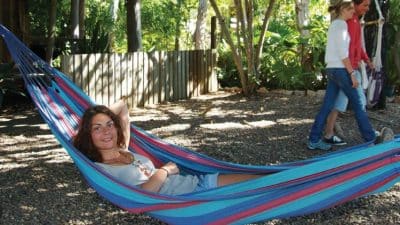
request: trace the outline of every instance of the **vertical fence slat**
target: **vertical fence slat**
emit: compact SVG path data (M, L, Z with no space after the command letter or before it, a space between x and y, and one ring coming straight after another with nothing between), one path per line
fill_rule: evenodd
M132 101L133 85L133 75L134 71L133 62L133 53L127 53L127 63L126 61L127 72L126 76L127 78L126 83L127 87L126 94L128 106L135 107L135 104L134 106Z
M102 88L101 81L101 75L102 71L101 64L100 58L101 60L101 54L93 54L93 62L94 64L92 69L94 74L94 84L93 89L94 87L95 99L94 97L95 102L98 102L102 104L102 93L101 86Z
M143 63L143 54L142 52L138 52L138 78L137 82L138 88L138 106L144 106L144 80Z
M149 62L151 63L152 81L153 85L151 97L152 99L152 104L156 104L160 103L159 100L159 58L159 52L152 52L151 51L149 59L150 58Z
M172 88L172 101L176 101L177 99L177 93L178 95L177 86L177 54L176 52L172 52L172 77L170 85Z
M156 104L168 101L172 101L194 97L209 92L216 91L218 87L216 75L213 68L215 64L216 57L215 50L192 50L194 51L156 52L149 53L139 52L123 54L80 54L68 56L62 56L62 71L71 77L71 80L74 82L95 101L99 104L109 105L118 99L122 96L127 96L129 105L132 107L144 106L150 104Z
M143 85L144 95L144 99L143 106L151 104L150 97L150 90L152 85L149 61L148 57L149 58L147 53L143 52L143 70L144 74L143 75L144 81Z
M177 83L178 93L178 100L184 99L183 90L184 90L184 86L183 79L184 79L183 75L182 64L183 60L183 56L182 51L178 51L180 52L177 52L178 57L177 60L177 65L178 77L177 75L178 81L175 83Z
M109 105L109 66L109 54L104 55L103 53L101 60L102 64L102 83L101 81L102 87L102 104L105 105Z
M183 98L186 99L188 98L187 85L188 87L188 51L183 51L182 69L183 71Z
M195 63L194 80L194 96L199 96L199 75L201 58L200 57L200 50L196 50L195 53L195 62L198 62L196 63Z
M159 93L159 101L160 103L164 103L166 100L166 96L165 92L166 92L165 86L166 82L166 52L162 51L160 53L160 59L159 76L160 80L159 87L160 88Z
M135 52L133 53L132 54L132 65L133 69L132 74L132 106L137 107L138 105L137 101L138 97L137 98L138 88L137 81L139 76L138 71L138 54L139 53Z
M189 94L188 96L189 98L193 97L194 93L194 78L195 60L195 51L191 51L189 57L189 77L188 90Z
M118 97L119 100L122 96L128 96L128 78L127 74L128 68L128 55L126 54L119 54L120 58L120 68L121 68L119 72L120 72L120 85L121 91L120 89L120 94Z
M73 60L75 64L73 65L73 69L71 70L76 71L73 75L75 76L74 81L83 91L85 91L83 83L82 68L83 64L82 63L82 55L75 55Z
M87 82L88 90L89 95L93 101L96 101L96 90L95 92L96 87L95 74L94 68L95 64L95 55L93 54L88 54L86 59L87 61L87 65L90 65L85 67L87 76L86 78Z
M167 52L166 65L166 80L165 87L166 93L166 101L172 101L171 94L172 96L172 92L171 89L172 89L171 85L172 81L171 82L172 72L172 62L171 62L173 57L171 56L173 56L171 52Z

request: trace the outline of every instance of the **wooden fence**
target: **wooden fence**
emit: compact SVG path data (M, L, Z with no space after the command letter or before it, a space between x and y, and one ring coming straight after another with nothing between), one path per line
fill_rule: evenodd
M69 75L73 81L87 93L96 103L101 104L108 105L114 102L122 96L127 96L130 107L142 107L148 105L185 99L201 95L207 93L217 91L218 87L216 75L214 71L216 53L215 50L194 50L192 51L156 52L147 53L140 52L121 54L88 54L66 55L62 56L61 65L61 69L64 73Z

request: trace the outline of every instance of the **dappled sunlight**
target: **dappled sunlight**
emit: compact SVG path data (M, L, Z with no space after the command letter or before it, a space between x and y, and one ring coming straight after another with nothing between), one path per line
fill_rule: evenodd
M22 212L26 213L30 213L36 210L36 208L31 206L25 205L21 205L20 208Z
M43 188L38 188L36 191L40 193L48 192L50 190Z
M8 122L12 120L12 118L8 118L0 117L0 122ZM6 126L1 126L4 127Z
M276 125L276 122L267 120L259 120L261 121L257 121L247 122L246 120L246 124L250 125L252 127L262 128L271 127L274 125Z
M311 119L306 119L290 118L286 118L284 119L279 119L276 121L280 124L285 125L290 125L307 124L311 124L315 121Z
M301 101L294 101L292 96L285 97L275 96L244 98L238 95L227 99L221 94L214 96L202 96L193 100L184 101L131 110L131 120L133 124L151 133L165 141L222 161L252 165L277 165L291 161L306 159L321 153L307 150L304 141L313 120L315 104L306 105ZM41 119L21 116L24 120L14 121L8 114L0 117L0 173L2 189L7 195L2 198L4 218L29 218L19 224L29 224L34 221L40 224L154 224L154 220L143 214L131 214L118 208L99 196L87 183L65 150L61 146L46 124ZM383 207L398 209L391 201L394 195L400 196L399 184L390 192L384 193L380 198L385 198ZM69 213L62 214L64 218L61 223L59 217L61 211ZM51 219L43 221L44 215L52 215ZM367 201L363 206L368 207ZM304 115L297 112L304 112Z
M35 127L38 127L39 129L46 130L50 130L50 129L47 124L36 124L32 125L24 124L16 124L12 126L18 128L23 127L21 128L28 126L33 127L31 128Z
M5 162L5 160L0 159L0 172L4 172L15 169L20 168L24 168L29 166L29 164L28 163L24 163L18 162L19 163L12 162L14 163L9 163Z
M227 97L235 95L237 93L224 92L218 91L220 92L210 93L206 94L191 98L194 100L209 100L207 101L214 99L227 98ZM218 100L214 101L216 102L220 101Z
M56 186L58 188L65 188L69 186L69 184L64 182L65 183L57 183Z
M27 137L24 135L20 135L8 137L3 139L0 143L1 152L0 165L0 171L6 171L18 168L23 168L27 167L36 162L40 160L46 163L50 163L71 162L70 158L51 133L47 134L40 134L35 137Z
M225 109L218 107L214 107L210 109L204 114L204 116L209 117L217 116L220 117L231 116L237 118L241 118L249 116L266 116L275 115L276 113L276 111L272 110L268 111L264 111L263 107L262 109L261 107L260 111L256 112L250 110L240 109Z
M147 115L131 115L131 122L139 121L141 122L152 121L154 120L159 121L168 120L169 118L168 116L164 115L163 116L150 114L145 114Z
M222 123L217 123L201 124L200 127L215 130L219 130L236 129L247 129L251 127L248 125L236 122L224 122Z
M253 121L249 122L247 121L243 121L243 123L235 122L231 122L213 123L201 124L200 127L208 129L217 130L237 129L243 129L260 128L264 128L271 127L277 124L276 122L267 120L261 120L259 121Z
M292 136L290 135L280 135L282 136L272 137L268 140L273 141L277 141L286 140L292 138Z
M27 167L38 160L40 160L46 163L64 163L66 162L71 163L71 158L64 152L66 151L62 148L53 149L40 151L36 152L25 152L9 154L0 158L0 171L5 171L17 168L22 168Z
M183 131L189 129L191 126L191 124L187 123L183 123L181 124L173 124L153 129L148 132L153 133L155 133L160 131L169 132Z
M66 196L71 197L76 197L81 195L81 193L77 192L73 192L75 193L66 193Z

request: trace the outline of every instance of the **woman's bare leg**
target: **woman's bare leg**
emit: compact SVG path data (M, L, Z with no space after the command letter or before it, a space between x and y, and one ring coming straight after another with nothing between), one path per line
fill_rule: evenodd
M329 138L335 134L334 130L335 124L339 113L340 112L334 109L333 109L329 115L327 119L327 121L325 131L325 137Z
M249 180L261 177L264 175L248 174L220 174L218 177L218 187L231 184Z

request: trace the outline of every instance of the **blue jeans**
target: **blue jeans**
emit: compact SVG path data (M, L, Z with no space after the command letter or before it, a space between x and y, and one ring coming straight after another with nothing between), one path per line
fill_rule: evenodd
M345 112L347 108L348 102L349 102L348 99L342 90L340 90L337 97L335 101L334 107L337 111L341 112ZM366 110L366 96L363 89L361 82L362 82L361 73L359 70L355 70L355 75L359 83L358 88L357 86L357 91L360 97L362 105L363 105L363 109Z
M363 106L356 88L353 88L351 79L345 68L328 68L326 69L328 80L327 87L323 103L319 112L316 117L309 136L309 141L313 143L317 143L321 138L324 127L328 116L334 106L334 104L340 90L342 90L345 94L349 100L349 103L352 108L354 112L358 127L364 140L367 142L375 140L376 137L375 132L370 123L367 114L365 110L364 112Z

